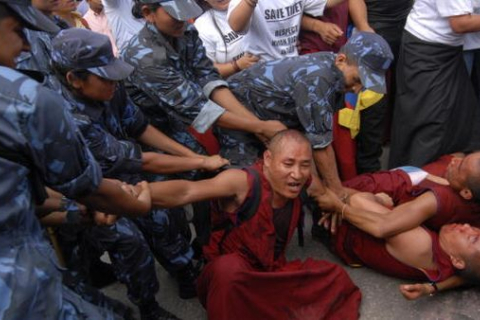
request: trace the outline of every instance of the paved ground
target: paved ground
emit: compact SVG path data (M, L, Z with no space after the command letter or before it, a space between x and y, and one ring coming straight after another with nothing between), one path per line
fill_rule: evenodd
M436 319L455 320L480 319L480 289L464 289L450 292L432 297L426 297L414 302L405 300L398 291L398 286L402 281L378 274L366 268L353 269L345 267L353 280L361 289L363 296L361 311L361 319L370 320L400 319L405 320L412 319L432 320ZM184 320L200 320L207 319L205 311L197 299L185 300L178 299L176 286L174 280L168 276L161 266L157 265L157 274L162 287L156 298L162 306ZM305 232L305 248L298 247L295 236L289 247L287 255L290 259L298 258L303 259L309 257L342 263L321 244L312 240L309 232ZM120 300L133 307L126 298L125 287L117 283L103 290L107 294ZM307 219L307 224L311 224L310 219ZM309 226L304 230L310 230Z
M465 320L480 319L480 289L475 288L469 289L461 289L423 298L416 301L406 301L398 290L398 285L405 282L373 272L366 268L353 269L345 266L352 279L362 291L363 296L360 314L362 320ZM178 298L175 281L163 270L161 266L157 265L157 273L161 288L157 296L159 303L166 309L185 320L203 320L207 319L205 311L197 299L185 300ZM322 259L342 264L337 257L333 256L323 245L312 240L310 234L311 219L307 216L305 232L305 248L298 247L295 235L287 251L287 257L291 259L312 257L318 259ZM107 294L124 302L136 310L126 297L126 291L124 286L117 283L102 290ZM386 164L385 156L381 163Z

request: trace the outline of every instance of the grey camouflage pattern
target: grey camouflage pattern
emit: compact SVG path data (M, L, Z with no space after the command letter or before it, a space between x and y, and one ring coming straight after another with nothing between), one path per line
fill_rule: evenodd
M41 227L35 215L35 208L32 196L32 185L28 175L30 169L5 158L0 155L0 174L2 178L0 185L0 207L2 214L0 218L0 291L2 295L0 306L0 319L81 319L90 317L94 319L115 319L114 315L91 305L62 285L62 279L54 252L43 236ZM35 81L10 68L0 67L0 143L2 147L25 156L42 178L47 186L72 198L93 192L99 185L102 178L100 169L87 147L70 114L64 104L64 100L57 94L43 87Z

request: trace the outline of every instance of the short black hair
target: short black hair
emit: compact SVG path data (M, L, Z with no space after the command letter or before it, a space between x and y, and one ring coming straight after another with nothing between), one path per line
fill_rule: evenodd
M2 20L6 18L13 17L19 19L21 22L22 20L18 15L4 3L2 2L0 2L0 20Z
M480 285L480 254L476 253L472 258L472 256L465 259L465 268L460 270L461 269L456 269L456 274L462 278L467 281L468 284L475 285Z
M88 76L92 73L87 70L84 69L80 70L73 70L69 68L66 68L57 63L53 61L51 63L51 67L56 77L60 82L61 84L65 86L71 90L73 89L66 79L66 76L68 72L72 72L73 75L77 78L81 80L87 80Z
M132 9L132 14L135 18L139 19L143 19L144 17L142 12L142 8L143 6L147 6L150 10L150 11L155 12L160 6L161 8L161 4L157 3L150 3L148 4L144 3L140 0L135 0Z

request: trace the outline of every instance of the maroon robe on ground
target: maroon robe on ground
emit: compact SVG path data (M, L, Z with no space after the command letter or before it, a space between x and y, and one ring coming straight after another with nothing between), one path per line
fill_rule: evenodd
M468 201L464 199L455 191L448 186L441 185L428 180L421 181L417 186L412 186L409 176L403 170L395 170L391 171L382 171L370 174L363 174L343 183L346 186L361 191L375 193L384 192L391 196L395 206L413 200L424 192L431 191L435 195L437 202L437 211L434 216L424 222L425 227L438 232L443 225L451 223L468 223L475 226L480 227L480 205L473 201ZM445 156L440 158L436 161L423 167L425 171L438 176L443 176L452 156Z
M423 281L432 281L439 282L447 279L455 273L455 270L448 255L441 248L439 243L438 236L435 232L425 229L432 238L432 248L434 261L437 266L437 270L421 270L402 263L392 256L386 249L385 240L376 238L355 227L348 223L345 223L340 226L332 244L333 250L346 264L353 265L361 265L369 267L381 273L391 276L408 280Z
M274 320L291 319L305 320L312 319L357 319L359 315L359 306L361 299L361 293L341 267L330 262L308 259L304 262L297 261L286 262L284 247L278 259L274 260L274 249L276 237L271 204L271 190L268 182L263 175L263 165L257 164L251 168L259 173L262 191L257 213L251 218L232 230L223 242L223 250L221 255L218 244L224 231L213 232L208 246L204 247L204 252L209 262L198 279L198 292L201 303L206 307L209 320L242 319L240 320L270 319ZM291 240L300 217L301 202L298 198L293 201L293 211L290 224L287 243ZM212 215L213 226L218 225L226 219L236 222L237 213L227 213L213 210ZM250 192L240 210L251 204L254 180L252 174L247 171Z

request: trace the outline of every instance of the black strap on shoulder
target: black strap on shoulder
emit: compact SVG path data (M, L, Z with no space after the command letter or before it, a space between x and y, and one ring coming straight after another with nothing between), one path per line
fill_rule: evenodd
M256 213L258 209L261 200L262 194L261 182L259 174L257 171L246 167L247 172L249 172L254 178L253 182L252 203L249 207L237 212L237 221L235 226L230 219L228 219L220 225L214 228L214 230L218 230L223 229L224 233L218 244L218 249L221 255L223 252L223 244L227 237L233 229L233 228L238 226L252 218Z
M43 180L39 174L37 170L35 170L34 166L29 158L24 155L20 153L11 151L0 145L0 156L3 158L21 165L29 169L30 170L29 177L33 190L33 196L37 205L42 205L48 196L45 188Z
M298 222L297 228L298 244L300 247L304 247L304 224L305 214L304 209L302 204L300 215ZM305 187L301 190L300 196L300 200L303 205L307 202L308 196L307 192Z

